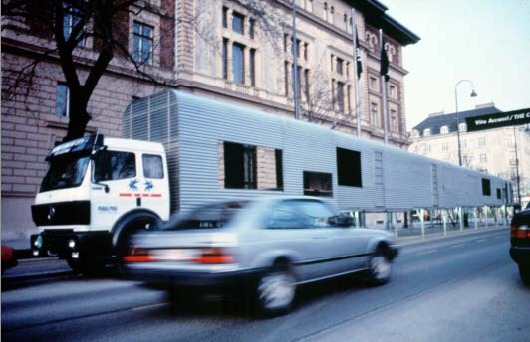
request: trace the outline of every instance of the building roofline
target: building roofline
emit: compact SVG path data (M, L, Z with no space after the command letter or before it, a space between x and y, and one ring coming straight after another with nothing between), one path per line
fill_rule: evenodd
M415 34L389 15L385 13L389 8L377 0L352 0L348 1L350 5L359 10L365 15L365 21L372 26L383 30L385 34L391 37L404 46L417 43L421 38Z

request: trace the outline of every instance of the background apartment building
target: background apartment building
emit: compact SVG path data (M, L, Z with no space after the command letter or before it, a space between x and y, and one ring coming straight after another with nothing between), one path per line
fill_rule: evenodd
M468 132L464 118L503 112L492 103L477 105L475 109L464 111L458 113L458 127L456 113L432 113L424 120L414 127L411 133L411 144L408 151L458 165L458 149L457 126L459 130L462 166L507 179L512 181L516 203L520 192L523 205L530 201L530 129L527 125L523 126L506 127L477 131ZM519 175L519 183L516 179Z
M165 87L177 88L264 110L274 115L294 116L293 93L293 37L291 1L169 0L136 1L119 16L113 26L120 40L120 47L89 102L88 111L92 118L87 127L87 133L99 132L111 136L121 136L122 115L126 107L134 98L146 96ZM310 121L352 134L357 134L357 112L360 112L361 136L366 139L384 141L382 98L380 79L380 49L379 28L384 30L384 45L390 60L388 94L388 142L404 149L407 145L403 81L406 71L403 67L402 48L419 40L417 36L385 13L388 9L377 0L339 1L297 0L297 74L302 120ZM64 138L69 120L69 90L54 46L53 33L49 25L30 16L14 18L3 13L2 24L2 240L25 236L34 228L30 208L46 168L45 157L49 149ZM94 64L99 45L97 39L88 37L76 48L75 63L81 68L80 79L85 78L90 67ZM360 102L356 102L352 29L355 23L358 31L363 68L359 83ZM65 14L64 35L72 34L72 27L79 19L75 9ZM35 13L53 16L53 11L34 4ZM31 71L33 78L21 77L23 71ZM357 11L352 19L352 7Z

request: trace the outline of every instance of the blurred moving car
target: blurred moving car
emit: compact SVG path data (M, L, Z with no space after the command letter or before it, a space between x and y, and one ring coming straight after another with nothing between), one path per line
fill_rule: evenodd
M397 256L397 248L393 241L392 235L384 231L353 228L351 217L341 215L326 202L318 198L305 197L273 197L247 201L232 201L206 205L186 215L172 219L164 230L138 234L132 238L132 244L128 256L124 258L126 272L134 278L157 283L205 288L221 287L225 292L245 293L260 314L273 315L287 312L292 308L298 285L337 276L364 271L372 283L378 285L388 282L391 276L392 260Z
M530 202L525 209L515 214L512 219L511 226L510 241L511 245L510 250L510 255L514 261L518 264L520 276L522 280L526 285L530 285Z
M14 251L12 247L2 245L1 248L1 273L3 274L6 269L16 266L18 262L14 254Z

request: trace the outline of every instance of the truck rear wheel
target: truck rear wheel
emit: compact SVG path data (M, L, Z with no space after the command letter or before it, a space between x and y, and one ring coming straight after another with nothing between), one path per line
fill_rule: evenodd
M71 269L77 274L92 274L100 272L105 268L105 263L94 259L89 258L85 255L80 254L78 258L68 257L66 260Z

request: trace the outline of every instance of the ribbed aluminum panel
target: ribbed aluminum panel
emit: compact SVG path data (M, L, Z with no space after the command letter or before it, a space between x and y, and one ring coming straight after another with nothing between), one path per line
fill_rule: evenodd
M398 211L419 208L452 208L460 206L472 207L485 205L501 206L507 202L503 189L501 199L497 198L497 188L504 189L506 182L501 179L407 152L397 148L357 138L316 125L258 111L249 107L222 102L175 90L167 90L133 102L124 114L124 136L130 138L163 142L167 152L172 196L172 210L186 211L202 203L233 198L247 198L264 195L303 195L303 172L308 171L332 174L333 192L332 200L339 208L372 211ZM219 144L225 141L283 150L284 191L265 190L225 189L219 181ZM362 187L338 186L336 147L357 151L361 153L362 175ZM491 179L491 196L482 196L482 178Z

